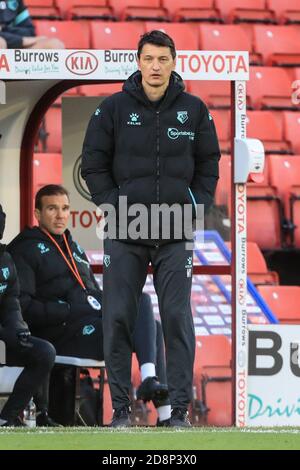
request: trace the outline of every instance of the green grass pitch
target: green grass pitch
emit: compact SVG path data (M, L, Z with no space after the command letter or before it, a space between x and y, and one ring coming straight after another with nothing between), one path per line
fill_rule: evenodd
M52 450L173 450L245 449L265 449L269 450L276 449L300 449L300 429L296 428L264 429L248 429L240 430L232 428L194 428L190 430L178 430L142 428L134 428L123 430L111 430L107 428L79 428L45 429L41 428L29 430L7 428L0 430L0 450L24 450L29 449Z

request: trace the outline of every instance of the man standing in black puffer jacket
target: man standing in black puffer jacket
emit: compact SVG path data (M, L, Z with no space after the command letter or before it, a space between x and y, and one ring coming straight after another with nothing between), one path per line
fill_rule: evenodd
M55 358L55 350L53 346L46 341L31 336L27 323L23 320L19 300L19 285L16 272L16 269L10 254L6 251L5 246L0 244L0 340L4 342L6 347L6 358L5 365L10 366L24 367L23 371L16 382L13 391L1 412L0 417L0 426L22 426L21 413L44 380L48 377L53 366ZM0 204L0 241L4 233L5 221L5 215ZM43 416L38 419L46 420L50 419L47 415L47 410L43 409Z
M190 305L192 277L193 252L191 248L192 232L192 219L198 218L197 211L201 205L207 211L212 203L218 178L219 145L213 120L205 105L200 99L185 92L182 79L175 71L176 50L173 40L162 31L152 31L141 37L138 46L138 70L124 84L123 91L105 99L91 118L84 141L82 155L82 175L85 179L94 203L110 215L117 211L115 233L109 222L115 218L108 216L104 244L103 307L104 317L104 329L107 333L104 339L104 352L115 413L113 423L123 419L129 412L129 400L128 391L130 367L130 344L128 339L133 328L137 311L137 302L145 282L149 263L153 265L155 289L158 295L166 348L168 383L172 409L171 426L180 427L190 426L186 412L191 398L195 340L193 321ZM156 207L174 209L174 217L165 222ZM190 217L186 216L185 209L189 209Z

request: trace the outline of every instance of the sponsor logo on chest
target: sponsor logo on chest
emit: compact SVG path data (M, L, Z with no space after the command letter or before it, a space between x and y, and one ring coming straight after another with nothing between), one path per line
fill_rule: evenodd
M129 116L129 121L127 121L127 125L132 126L141 126L141 122L139 114L135 113L131 113Z

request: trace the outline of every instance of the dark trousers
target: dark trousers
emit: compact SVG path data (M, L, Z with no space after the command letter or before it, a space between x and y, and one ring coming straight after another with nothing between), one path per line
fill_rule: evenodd
M104 355L114 410L129 404L129 395L131 371L131 354L133 350L133 336L140 298L147 274L148 266L151 261L154 272L154 284L158 297L166 350L167 378L172 408L187 408L191 398L195 341L194 327L190 304L192 277L192 250L186 250L186 242L171 243L157 248L120 242L113 240L105 240L104 247L105 254L110 256L108 266L104 266L103 285L103 317L104 339Z
M26 406L39 387L49 375L55 360L55 349L51 344L43 340L31 336L30 341L32 348L20 346L13 349L7 348L6 355L6 365L13 367L25 367L16 382L13 391L5 405L1 413L1 418L7 420L13 420L19 415Z

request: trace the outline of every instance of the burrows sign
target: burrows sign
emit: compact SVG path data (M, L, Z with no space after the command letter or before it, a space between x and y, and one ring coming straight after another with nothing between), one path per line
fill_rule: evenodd
M112 50L61 50L57 51L35 50L7 50L0 53L0 79L79 79L77 78L99 80L103 79L118 80L124 80L137 69L136 57L136 51ZM176 70L184 80L217 80L249 80L249 69L248 52L212 51L177 51L177 66Z

